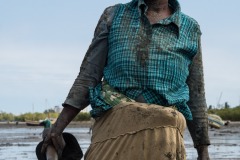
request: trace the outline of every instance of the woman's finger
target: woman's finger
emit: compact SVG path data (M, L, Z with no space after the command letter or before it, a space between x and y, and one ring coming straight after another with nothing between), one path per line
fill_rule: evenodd
M62 155L63 150L65 146L65 142L62 136L63 135L59 135L53 134L51 135L52 139L52 142L54 146L57 151L59 157L63 156Z
M49 137L45 137L44 142L43 140L43 144L41 150L42 153L45 153L48 145L52 142L51 141Z

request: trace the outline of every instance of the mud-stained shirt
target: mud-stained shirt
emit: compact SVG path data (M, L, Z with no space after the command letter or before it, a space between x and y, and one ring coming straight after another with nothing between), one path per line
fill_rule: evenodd
M146 15L147 7L142 0L138 1L136 0L129 3L118 5L109 31L108 40L108 53L106 65L103 71L104 79L112 87L128 97L135 100L137 100L141 96L145 103L152 104L156 104L164 106L175 106L185 117L187 119L191 120L192 118L191 112L187 104L189 97L189 89L186 81L189 74L189 66L198 51L198 41L201 33L198 25L196 21L180 12L179 4L175 1L170 1L170 5L173 9L173 14L169 17L158 22L158 23L151 25ZM93 117L100 116L106 110L112 107L104 103L101 94L100 96L101 91L94 90L90 92L91 104L93 109L91 112ZM100 87L96 87L96 89L100 89Z
M157 104L165 106L176 106L180 112L184 114L185 118L189 120L194 119L199 129L198 132L205 132L207 127L206 110L206 104L204 88L202 58L200 39L201 33L199 25L195 20L181 12L179 4L177 0L169 0L169 5L173 10L173 14L169 17L160 21L154 25L150 24L146 16L147 7L143 0L133 0L126 4L120 4L107 8L102 15L95 30L94 37L82 63L79 74L74 83L63 106L71 106L80 109L82 109L89 105L91 98L92 112L92 116L96 117L101 115L112 107L101 100L101 96L98 92L101 87L97 87L101 82L103 78L115 89L132 99L143 102ZM200 143L209 143L207 138ZM91 87L91 96L89 96Z

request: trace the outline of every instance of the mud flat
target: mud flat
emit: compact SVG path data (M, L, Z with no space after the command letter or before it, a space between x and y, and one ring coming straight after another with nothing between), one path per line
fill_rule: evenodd
M228 126L224 126L220 129L213 129L209 128L209 133L211 144L209 147L209 152L211 160L240 160L240 122L231 122ZM187 152L187 159L192 160L197 159L197 153L193 147L192 141L188 131L186 131L185 134L185 144Z
M36 159L35 152L35 148L37 144L41 141L41 137L42 127L29 127L24 123L18 123L18 126L14 123L0 123L0 160L32 160ZM222 127L224 128L218 129L213 129L209 128L209 133L212 145L209 148L211 160L240 160L240 122L232 122L227 126ZM80 145L85 153L90 143L91 134L89 134L89 127L91 126L91 122L80 122L75 123L71 123L65 131L72 133L77 138ZM187 160L197 160L197 153L193 147L192 141L188 131L186 129L185 136L185 143L187 154Z

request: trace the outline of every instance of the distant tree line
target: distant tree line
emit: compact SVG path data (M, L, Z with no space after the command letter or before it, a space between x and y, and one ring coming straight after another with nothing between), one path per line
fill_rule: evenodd
M219 115L223 120L237 121L240 121L240 106L235 107L233 108L229 108L231 107L227 104L229 103L225 103L225 105L221 108L217 108L214 109L210 107L209 106L208 113Z
M36 121L43 120L47 118L57 118L59 115L59 113L56 113L54 110L50 109L48 110L46 110L42 113L37 112L33 113L26 113L19 115L15 115L11 113L1 112L0 110L0 121L23 121L21 122L30 121ZM232 108L227 104L229 103L225 103L225 105L220 108L213 108L210 104L208 111L208 113L219 115L223 120L240 121L240 106L239 106ZM91 117L90 113L86 112L81 112L75 117L74 121L88 121L92 118Z
M29 121L36 121L43 120L47 118L57 118L59 115L59 113L57 113L53 110L47 110L43 112L45 113L34 112L36 113L26 113L19 115L15 115L11 113L1 112L0 113L0 121L18 121L22 122ZM90 113L86 112L81 112L75 117L74 121L87 121L91 119Z

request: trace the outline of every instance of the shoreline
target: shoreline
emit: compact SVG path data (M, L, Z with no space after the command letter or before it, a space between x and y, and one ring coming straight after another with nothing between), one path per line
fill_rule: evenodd
M0 128L18 127L21 128L21 127L25 127L27 126L26 123L28 122L18 122L18 124L15 122L0 122ZM72 126L70 127L91 127L94 121L90 120L92 121L74 121L70 122L70 125L69 123L68 127ZM229 125L225 126L223 126L219 129L226 127L231 126L231 127L238 126L240 127L240 121L230 121ZM35 126L38 127L43 127L41 126Z
M26 122L18 122L18 124L15 122L0 122L0 128L14 128L12 127L17 128L30 127L34 127L32 126L28 126L27 127ZM66 127L73 127L71 128L80 127L84 127L88 128L92 126L93 122L94 121L73 121ZM37 127L41 127L42 129L42 126L34 126Z

